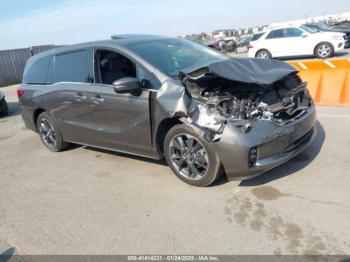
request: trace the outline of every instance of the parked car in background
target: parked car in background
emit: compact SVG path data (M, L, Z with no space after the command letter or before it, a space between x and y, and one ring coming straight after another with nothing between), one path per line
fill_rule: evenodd
M5 95L0 89L0 117L3 116L8 115L8 107L7 103L5 99Z
M245 37L240 37L237 41L237 46L240 47L247 47L247 46L251 40L253 38L249 36L243 36Z
M343 22L339 22L332 25L331 27L335 29L350 29L350 21L341 21Z
M237 47L237 44L234 38L225 38L209 44L206 46L213 48L217 50L225 53L228 52L234 52Z
M271 58L315 55L319 58L327 58L333 56L335 52L339 51L344 49L346 38L347 40L345 33L331 32L326 32L303 26L288 26L286 27L281 27L267 30L263 35L258 36L256 40L249 41L248 50L248 56L253 57L266 59Z
M183 39L155 36L133 35L121 35L109 40L81 44L59 48L31 57L26 64L22 83L18 91L20 105L25 125L38 133L45 146L52 151L64 150L69 142L158 159L165 157L172 171L184 182L197 186L209 186L224 172L230 180L251 178L287 161L305 149L316 136L316 114L314 104L305 84L297 75L298 71L289 64L275 60L244 59L232 58L201 45Z
M314 29L321 31L328 32L336 32L343 33L346 35L347 39L346 38L345 48L348 48L350 45L350 28L348 29L341 29L333 28L329 26L325 23L311 23L309 24L305 24L304 26L309 28Z

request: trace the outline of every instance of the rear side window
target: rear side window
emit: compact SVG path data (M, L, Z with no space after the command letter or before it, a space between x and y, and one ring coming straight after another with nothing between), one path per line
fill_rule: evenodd
M77 51L58 55L54 56L54 61L53 65L52 74L50 78L50 83L65 82L92 82L91 72L92 70L92 65L91 60L89 56L90 52L87 50Z
M255 41L261 38L261 36L265 33L258 33L260 34L255 34L252 39L251 41Z
M46 85L47 83L47 76L48 68L50 61L50 55L46 57L42 58L33 63L28 70L25 71L24 74L22 82L25 84L29 84Z
M274 30L270 32L266 38L267 39L283 38L284 36L284 29L277 29L279 30Z
M302 31L296 28L287 28L286 31L286 37L298 37L302 35Z

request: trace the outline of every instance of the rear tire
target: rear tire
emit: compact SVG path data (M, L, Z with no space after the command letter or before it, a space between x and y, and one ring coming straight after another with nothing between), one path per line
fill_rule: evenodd
M323 42L323 43L318 44L315 49L315 56L321 59L323 59L331 57L334 55L334 48L332 44L327 42Z
M221 176L223 172L218 156L209 145L209 143L200 136L191 128L183 124L179 125L176 125L170 129L166 135L164 142L164 152L167 163L175 174L183 181L191 185L202 187L208 186Z
M271 53L267 50L266 49L262 49L260 50L256 53L255 57L261 59L271 59L272 57Z
M4 116L8 115L9 111L8 113L8 105L5 99L6 98L2 98L0 102L0 116Z
M38 116L37 123L37 129L41 140L48 149L54 152L58 152L63 150L67 148L69 144L65 142L62 137L54 121L51 117L47 112L43 112Z

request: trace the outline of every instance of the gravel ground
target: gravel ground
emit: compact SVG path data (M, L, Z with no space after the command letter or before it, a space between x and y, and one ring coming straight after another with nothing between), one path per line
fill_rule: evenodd
M10 105L11 115L0 120L0 254L5 251L20 254L253 254L350 254L350 233L349 229L350 213L350 168L349 153L350 107L318 107L318 135L316 141L306 151L285 164L257 178L243 182L228 182L223 179L210 188L196 188L185 184L175 177L165 163L84 147L76 146L62 153L50 153L42 144L37 134L25 128L21 118L15 93L16 86L3 88Z

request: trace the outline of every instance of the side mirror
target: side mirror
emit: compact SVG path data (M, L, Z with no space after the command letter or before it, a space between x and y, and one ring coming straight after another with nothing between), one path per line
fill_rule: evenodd
M133 77L124 77L122 78L117 80L112 83L114 89L116 93L121 93L119 94L128 93L133 93L137 91L140 91L140 84L138 79Z
M308 37L308 35L306 34L302 34L301 37L304 38Z

